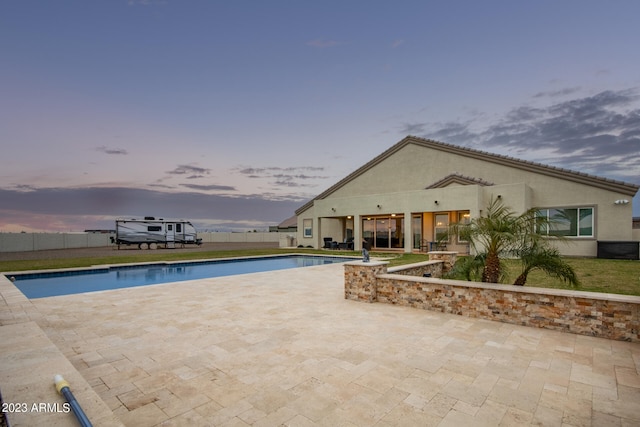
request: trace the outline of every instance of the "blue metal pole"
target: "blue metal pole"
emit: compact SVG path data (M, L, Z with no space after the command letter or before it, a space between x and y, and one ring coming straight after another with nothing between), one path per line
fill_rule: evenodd
M68 384L60 374L54 376L54 382L58 393L65 397L77 419L82 427L93 427L91 423L72 393Z

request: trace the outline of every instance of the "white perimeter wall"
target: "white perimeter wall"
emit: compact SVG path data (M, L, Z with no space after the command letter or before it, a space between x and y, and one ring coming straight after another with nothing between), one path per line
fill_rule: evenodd
M111 245L110 237L115 234L85 233L0 233L0 252L14 252L92 247L102 247ZM235 243L270 242L279 243L279 247L295 246L295 233L260 232L252 233L214 232L216 233L198 233L198 238L202 238L203 243Z

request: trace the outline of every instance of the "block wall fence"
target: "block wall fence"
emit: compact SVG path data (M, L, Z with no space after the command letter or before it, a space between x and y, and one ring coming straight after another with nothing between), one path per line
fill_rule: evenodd
M77 233L0 233L0 252L20 252L44 250L101 247L113 246L110 240L116 234L110 233L91 233L79 232ZM262 243L266 242L277 243L279 247L286 247L295 246L295 238L292 234L273 232L238 233L230 232L200 232L197 237L202 238L203 243Z
M640 342L640 297L634 296L551 289L439 279L443 271L455 256L439 253L436 260L387 270L387 263L374 261L366 263L361 261L346 263L344 269L346 299L371 303L376 302L392 304L532 327L551 329L566 332L623 341ZM428 272L433 277L421 277Z

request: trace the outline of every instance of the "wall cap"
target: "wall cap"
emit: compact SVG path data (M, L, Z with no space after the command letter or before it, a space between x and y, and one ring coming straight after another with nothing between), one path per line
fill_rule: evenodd
M398 266L392 267L388 269L388 273L391 274L400 271L424 266L436 264L441 264L445 262L442 260L430 260L428 261L423 261L415 263L409 264L405 264Z
M374 267L386 265L390 264L389 263L388 261L376 261L364 262L361 260L358 261L346 262L345 261L344 265L355 266L361 266L367 267L365 266Z

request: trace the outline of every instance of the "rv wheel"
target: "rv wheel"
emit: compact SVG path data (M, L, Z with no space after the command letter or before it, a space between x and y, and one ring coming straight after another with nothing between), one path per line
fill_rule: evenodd
M156 250L158 247L156 243L152 243L150 244L149 245L149 249L154 250Z
M139 245L139 249L145 250L149 248L148 244L146 243L140 243Z

